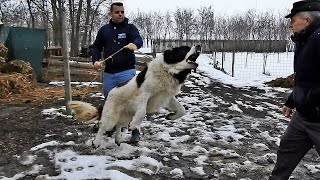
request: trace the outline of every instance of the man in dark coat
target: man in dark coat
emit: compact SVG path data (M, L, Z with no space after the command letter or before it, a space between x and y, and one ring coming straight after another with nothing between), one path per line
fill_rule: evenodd
M307 1L300 1L294 3L290 14L285 17L291 19L289 27L293 32L292 40L295 42L294 67L294 85L293 90L282 109L283 114L287 117L292 118L284 134L281 138L280 145L277 154L277 161L271 175L270 180L287 180L298 164L308 151L314 146L319 155L320 153L320 70L320 1L312 0ZM295 109L295 114L293 111Z
M134 51L142 47L143 42L138 30L135 25L128 23L128 19L125 17L123 3L119 2L111 3L109 15L111 16L109 23L101 27L92 46L92 59L95 69L98 70L103 67L101 61L99 61L101 58L101 52L103 52L105 59L113 54L112 58L105 61L105 67L103 77L103 86L104 96L107 97L109 92L112 89L117 86L127 82L134 77L136 73L135 66L135 58ZM132 143L137 143L139 140L139 130L133 130L131 140ZM115 52L120 51L117 53Z

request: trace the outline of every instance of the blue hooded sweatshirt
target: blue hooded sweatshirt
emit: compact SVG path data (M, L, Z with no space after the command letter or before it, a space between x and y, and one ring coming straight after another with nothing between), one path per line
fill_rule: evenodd
M126 45L132 43L136 45L138 49L142 47L143 43L142 39L137 28L133 24L129 24L126 17L123 22L119 24L114 23L110 19L109 23L101 27L99 30L95 40L92 46L92 62L94 63L101 59L101 52L104 51L104 58L108 57ZM114 74L123 71L130 69L135 69L135 56L133 51L125 48L118 53L114 55L111 59L106 60L105 68L105 72Z

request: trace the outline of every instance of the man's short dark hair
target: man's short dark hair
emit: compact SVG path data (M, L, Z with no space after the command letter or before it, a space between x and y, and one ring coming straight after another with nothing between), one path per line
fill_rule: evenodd
M115 2L111 4L110 8L110 12L114 11L113 10L113 6L123 6L123 3L121 2Z

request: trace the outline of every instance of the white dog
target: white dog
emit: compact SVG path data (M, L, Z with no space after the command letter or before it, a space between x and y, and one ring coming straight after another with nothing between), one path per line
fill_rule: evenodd
M93 142L94 147L99 147L105 131L110 131L116 126L116 130L115 141L119 146L122 140L121 135L121 128L124 127L129 128L129 130L138 130L147 113L153 113L162 107L166 108L174 113L168 115L168 119L177 119L185 114L185 109L178 101L175 96L180 90L183 83L191 72L192 69L196 69L198 65L196 62L201 50L201 46L195 46L191 47L185 46L181 46L166 51L161 55L151 61L146 68L124 85L113 89L110 91L103 108L100 121L100 126L97 134ZM67 105L74 111L76 119L90 121L97 119L99 115L98 110L90 104L78 101L70 101Z

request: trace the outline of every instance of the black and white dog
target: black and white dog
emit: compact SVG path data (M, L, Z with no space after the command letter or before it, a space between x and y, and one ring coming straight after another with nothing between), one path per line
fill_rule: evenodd
M147 113L152 113L157 112L159 108L163 107L174 113L167 115L168 119L177 119L185 114L185 109L178 101L175 96L180 90L183 83L192 70L198 67L196 60L200 54L201 48L199 45L194 47L182 46L167 50L161 55L154 59L137 75L124 85L113 89L110 91L102 111L99 130L92 144L97 147L99 146L105 131L110 131L116 126L116 130L115 141L119 146L122 141L121 134L121 127L129 128L131 130L139 129L140 126ZM71 101L67 104L74 112L76 120L91 121L99 118L99 111L94 107L91 104L78 101Z

